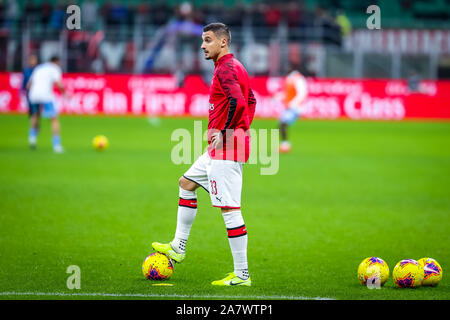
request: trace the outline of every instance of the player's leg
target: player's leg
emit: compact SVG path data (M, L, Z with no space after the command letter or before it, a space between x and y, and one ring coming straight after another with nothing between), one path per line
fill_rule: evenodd
M40 127L39 118L40 114L39 105L36 106L38 107L33 106L29 97L29 93L27 91L26 98L28 109L28 114L31 121L32 116L37 112L38 117L36 121L35 128L37 132L38 133L39 133Z
M179 199L177 215L177 224L174 239L169 243L152 242L152 246L154 250L163 253L167 255L176 262L182 262L185 257L186 246L192 225L195 219L197 211L197 197L196 190L199 186L197 184L182 177L179 179Z
M244 220L240 209L226 209L222 208L222 214L225 224L227 230L227 234L231 251L233 257L234 269L234 274L238 277L243 280L249 279L248 263L247 256L247 249L248 239L247 232Z
M243 164L238 162L216 160L212 162L209 176L210 180L210 196L214 207L220 207L227 231L227 234L233 259L234 271L228 274L226 278L212 282L213 285L225 286L238 285L251 286L251 281L248 270L247 249L248 238L245 223L240 209L242 182Z
M251 286L251 280L248 269L247 250L248 238L245 224L240 210L231 209L227 210L222 208L222 214L226 225L229 243L233 259L234 271L230 273L223 279L211 282L213 285L224 286L231 286L236 285Z
M40 105L38 104L29 104L30 125L29 133L28 138L29 144L32 149L36 148L38 132L39 132L39 111Z
M202 155L179 180L179 199L177 215L177 224L175 234L173 240L169 243L164 244L157 242L152 243L153 249L159 252L165 253L175 261L180 262L184 260L186 250L186 246L192 225L195 219L197 211L197 196L196 189L201 186L207 190L207 176L206 171L209 164L209 157Z
M43 116L51 119L52 139L52 144L54 152L58 153L62 153L64 150L61 144L60 129L60 124L57 111L53 102L49 102L51 103L45 103L44 106Z
M51 118L52 134L52 145L55 153L61 153L63 152L63 148L61 144L60 131L60 125L58 117L53 117L55 118Z
M192 181L188 180L182 176L179 180L179 202L177 214L177 224L174 238L171 243L171 246L179 253L185 253L186 246L189 236L191 228L196 216L197 210L197 196L196 189L200 186Z
M287 123L283 122L280 122L280 129L281 139L282 141L286 141L288 140L287 135Z
M211 160L206 152L197 159L191 167L179 180L179 202L177 216L177 225L174 238L171 245L177 252L185 254L186 246L192 225L195 219L197 211L197 188L202 187L209 193L208 187L207 172L209 168Z
M287 109L285 109L282 113L280 119L280 131L281 137L280 152L284 152L285 153L290 151L291 149L291 145L289 139L288 141L288 136L287 131L289 126L293 124L297 119L299 115L297 111L291 108Z

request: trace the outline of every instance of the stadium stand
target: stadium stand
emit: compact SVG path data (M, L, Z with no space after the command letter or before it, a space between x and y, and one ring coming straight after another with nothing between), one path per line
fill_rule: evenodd
M374 33L366 34L367 7L374 4L380 6L382 26L387 38L390 30L419 30L426 31L422 37L429 37L428 31L435 30L444 34L436 36L446 39L449 28L450 0L359 0L250 1L244 0L208 1L204 0L182 1L145 1L141 0L125 1L90 0L76 1L81 9L81 30L67 33L65 27L67 2L55 0L25 1L7 0L0 3L0 48L5 49L0 56L0 70L19 70L30 52L39 51L43 60L51 51L64 49L62 53L66 58L65 66L69 72L174 72L165 65L170 65L171 53L164 48L174 29L182 33L194 26L201 26L214 21L222 21L233 29L233 43L239 52L251 43L262 47L253 59L280 59L279 70L269 69L273 61L259 71L257 67L250 73L275 74L284 72L287 68L282 57L292 56L294 51L305 57L296 57L313 65L311 73L323 76L333 76L333 68L327 68L329 57L339 53L341 61L349 60L343 56L351 52L352 68L357 60L356 51L364 51L368 42L373 42ZM437 57L431 57L432 52L447 45L438 43L434 47L426 48L421 53L428 55L429 70L424 76L437 77L439 61L444 60L439 51ZM187 32L176 55L184 55L185 46L195 55L194 45L198 45L198 34ZM396 77L400 75L400 66L396 72L377 72L374 76ZM362 76L364 67L349 72L348 76ZM192 68L186 72L201 72L202 65ZM388 64L392 64L394 57L381 57L389 60ZM383 54L393 54L386 48Z

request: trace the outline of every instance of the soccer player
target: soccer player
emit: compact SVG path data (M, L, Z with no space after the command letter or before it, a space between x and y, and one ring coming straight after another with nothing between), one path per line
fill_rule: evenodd
M279 120L280 124L281 141L280 148L280 152L285 153L290 152L291 148L291 145L288 139L287 132L287 128L293 124L299 117L304 108L304 102L307 95L307 83L305 77L293 66L285 79L283 97L283 102L287 108L282 113Z
M28 58L28 64L23 70L23 80L21 89L22 91L25 95L27 103L29 114L30 118L31 116L31 111L29 99L29 90L28 83L30 79L32 73L34 69L38 63L38 59L36 55L35 54L31 54Z
M234 271L228 274L224 279L213 281L211 285L226 286L251 286L251 279L248 271L247 252L247 231L241 211L241 198L243 165L248 160L250 139L248 130L255 114L256 100L250 86L248 75L244 67L229 51L231 36L229 29L224 23L211 23L203 28L201 49L203 50L205 59L214 61L215 68L210 88L208 134L208 149L195 162L179 180L179 200L176 231L173 240L165 245L157 242L152 243L153 249L167 255L176 262L182 262L185 257L186 244L197 212L197 196L196 189L201 186L208 192L213 206L221 209L226 228L234 264Z
M54 84L66 96L66 92L62 84L62 71L60 65L60 61L57 56L53 56L50 61L39 65L35 68L28 83L29 89L30 111L30 117L29 144L32 149L36 148L38 131L39 118L42 110L42 116L51 119L52 133L52 142L54 153L61 153L64 151L61 144L60 131L60 127L57 110L56 111L53 90Z

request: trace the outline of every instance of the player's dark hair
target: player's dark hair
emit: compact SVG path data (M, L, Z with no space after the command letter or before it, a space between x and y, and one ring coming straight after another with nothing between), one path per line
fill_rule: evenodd
M59 57L55 55L56 56L52 56L50 59L50 62L54 62L52 63L59 62L60 61Z
M230 45L231 41L231 34L229 29L227 25L220 23L216 22L218 23L211 23L207 25L203 28L203 32L212 31L216 36L221 37L225 37L227 41L228 45Z

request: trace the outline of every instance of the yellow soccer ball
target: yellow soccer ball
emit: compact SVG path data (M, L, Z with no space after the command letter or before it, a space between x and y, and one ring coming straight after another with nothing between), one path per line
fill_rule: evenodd
M394 282L398 287L405 288L412 288L416 287L421 286L424 278L424 270L420 267L418 261L411 259L405 259L397 263L393 270L393 278Z
M441 280L443 275L443 271L439 263L435 260L431 258L422 258L418 260L419 265L424 271L424 277L422 285L425 286L437 286Z
M142 265L142 271L144 275L147 279L156 280L164 280L168 279L172 276L173 272L173 264L170 258L164 254L157 252L155 252L146 257Z
M387 264L383 259L376 257L370 257L363 260L360 264L358 268L358 273L357 271L359 281L364 285L367 285L367 282L370 281L375 284L375 281L379 279L381 287L385 283L389 277L389 268Z
M103 135L97 135L93 140L93 146L95 149L100 151L103 150L107 149L109 142L107 138Z

